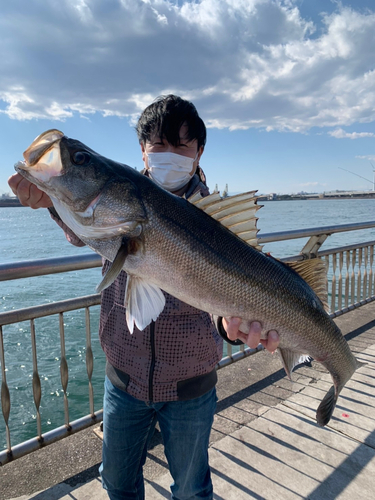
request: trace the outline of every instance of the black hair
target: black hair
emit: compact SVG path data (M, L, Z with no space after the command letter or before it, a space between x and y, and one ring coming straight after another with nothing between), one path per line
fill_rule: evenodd
M198 143L198 149L206 144L206 128L195 107L192 103L177 96L171 94L166 96L160 96L150 105L143 111L138 121L136 128L137 135L140 143L144 144L148 141L155 135L161 138L165 137L168 142L174 146L178 146L180 142L180 129L183 124L187 124L188 134L187 139L191 141L196 139Z

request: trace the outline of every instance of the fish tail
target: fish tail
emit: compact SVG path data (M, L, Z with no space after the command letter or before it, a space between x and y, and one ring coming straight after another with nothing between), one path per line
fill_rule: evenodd
M334 386L332 386L320 404L317 410L316 417L317 422L319 426L325 426L329 421L332 415L337 402L338 394Z
M356 358L353 357L355 363L352 372L349 377L347 377L345 381L340 381L334 378L333 379L335 385L331 387L325 396L317 409L316 418L318 425L324 426L328 423L332 416L339 395L346 382L351 376L355 371L361 367L367 364L363 362L359 362Z

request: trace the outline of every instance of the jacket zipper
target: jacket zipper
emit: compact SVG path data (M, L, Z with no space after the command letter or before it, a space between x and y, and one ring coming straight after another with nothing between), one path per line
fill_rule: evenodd
M149 376L149 401L153 403L153 380L155 364L155 323L153 320L150 326L150 334L151 356L151 362Z

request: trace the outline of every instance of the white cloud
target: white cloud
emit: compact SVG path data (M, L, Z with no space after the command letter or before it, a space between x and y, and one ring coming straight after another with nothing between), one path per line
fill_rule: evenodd
M58 120L68 119L75 112L85 115L97 112L107 115L127 116L131 120L158 95L172 92L192 100L209 126L234 129L258 128L304 132L313 127L333 127L332 137L369 137L373 135L340 132L341 128L356 123L369 123L375 120L375 63L373 53L375 41L375 13L369 10L361 12L342 6L345 2L326 5L333 11L322 16L323 24L319 28L309 19L304 19L295 0L206 0L173 2L169 0L59 0L36 0L32 2L14 0L3 4L0 20L2 70L0 74L0 110L11 118L22 120L46 117Z
M340 139L344 138L355 139L373 137L375 137L375 133L365 132L361 132L359 133L355 132L349 133L344 131L344 130L340 128L332 131L330 131L327 133L333 137Z
M86 23L93 22L93 18L92 13L89 6L85 0L76 0L76 1L72 6L72 8L76 9L78 13L80 20L84 23Z
M326 189L327 185L328 184L316 181L312 181L308 182L292 184L291 186L291 190L298 193L303 192L315 193L324 191Z
M363 159L371 161L375 161L375 155L359 155L361 156L356 156L356 158L361 159Z
M2 113L6 113L11 118L22 120L25 119L33 119L42 118L44 115L44 111L38 105L33 98L28 95L23 87L17 87L15 86L6 91L0 91L0 99L7 104L7 110L1 110Z
M299 184L300 187L313 187L319 186L323 185L319 182L315 182L317 181L313 182L308 182Z

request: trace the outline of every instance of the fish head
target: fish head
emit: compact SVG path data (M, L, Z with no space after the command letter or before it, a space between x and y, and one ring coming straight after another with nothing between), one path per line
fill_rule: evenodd
M60 217L78 236L85 238L105 238L124 235L138 236L141 231L141 225L146 219L145 210L138 192L137 184L134 180L135 171L130 167L105 158L77 140L66 137L61 131L53 129L38 136L24 153L24 160L15 164L15 170L46 193L51 199Z

